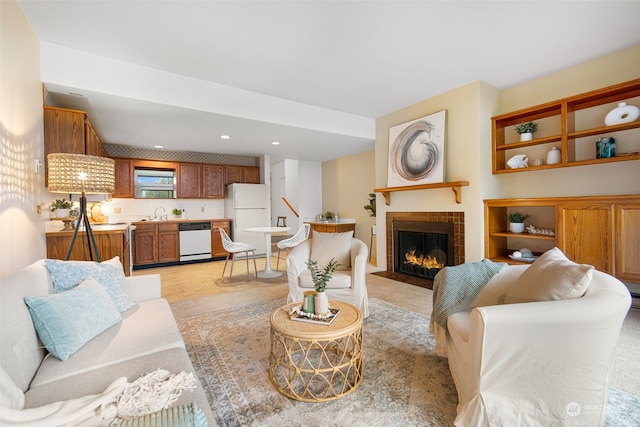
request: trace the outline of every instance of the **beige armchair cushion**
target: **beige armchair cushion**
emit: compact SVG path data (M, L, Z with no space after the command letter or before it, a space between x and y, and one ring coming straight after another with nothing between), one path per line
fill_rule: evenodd
M332 275L331 280L327 284L326 289L347 289L351 288L351 271L335 271ZM303 271L298 278L300 287L305 288L314 289L314 285L311 274L312 273L308 270Z
M505 303L516 303L573 299L582 297L586 291L592 278L594 267L590 265L575 263L567 258L557 247L544 253L528 268L505 294Z
M334 258L339 262L338 270L343 270L351 268L350 254L353 231L337 233L324 233L313 231L313 237L311 241L311 256L313 260L317 261L320 267L323 268Z

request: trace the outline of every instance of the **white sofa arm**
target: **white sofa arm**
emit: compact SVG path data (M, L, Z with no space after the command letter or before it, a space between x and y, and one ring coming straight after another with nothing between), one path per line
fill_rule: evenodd
M571 300L538 302L477 307L471 311L468 360L464 372L452 372L471 395L462 396L456 425L474 425L472 420L487 419L497 425L508 425L511 421L509 411L500 411L505 407L518 407L523 420L540 412L549 414L549 420L562 419L566 414L566 406L575 401L592 409L591 413L584 411L580 419L584 425L598 425L601 414L599 410L606 406L607 393L605 383L621 326L630 304L630 296L624 285L614 278L595 270L591 285L583 297Z
M150 275L131 276L125 278L125 288L127 297L134 301L141 301L161 298L161 279L159 274L148 274Z

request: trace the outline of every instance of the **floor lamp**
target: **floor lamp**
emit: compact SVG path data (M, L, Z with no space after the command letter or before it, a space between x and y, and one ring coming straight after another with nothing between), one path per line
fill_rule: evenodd
M90 260L93 260L93 252L95 252L96 260L101 261L98 249L94 239L87 213L87 205L86 194L112 194L115 190L115 161L111 158L67 153L52 153L47 156L48 164L48 191L55 193L80 194L80 215L75 226L73 236L65 260L69 259L81 224L84 225Z

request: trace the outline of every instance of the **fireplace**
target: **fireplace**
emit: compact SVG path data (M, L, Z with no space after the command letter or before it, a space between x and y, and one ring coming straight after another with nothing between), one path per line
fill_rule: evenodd
M433 278L442 267L449 265L457 265L465 263L464 212L386 212L386 236L387 246L386 251L387 271L376 273L382 276L419 286L432 288ZM412 246L408 252L399 246ZM431 261L428 257L436 259Z
M454 265L454 250L453 223L445 222L415 221L393 221L393 271L426 279L432 280L440 269L448 265Z

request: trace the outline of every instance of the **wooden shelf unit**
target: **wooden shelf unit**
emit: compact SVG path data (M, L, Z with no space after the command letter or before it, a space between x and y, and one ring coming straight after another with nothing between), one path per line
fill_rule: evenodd
M640 78L631 81L544 104L492 117L492 174L527 172L526 171L624 161L640 159L640 120L628 123L609 126L604 126L604 117L621 102L640 106ZM536 159L541 158L546 164L546 154L554 145L562 151L561 163L512 169L507 166L508 159L517 154L527 154L530 164ZM597 159L595 152L595 140L601 137L615 137L618 155L611 158ZM513 128L521 122L534 121L540 124L534 140L520 142L518 135Z
M513 252L526 247L535 254L539 254L556 246L564 252L566 256L576 262L593 265L597 269L610 274L623 281L640 283L640 210L640 194L628 195L594 196L518 199L496 199L484 200L484 232L485 258L514 264L525 263L513 260L508 257ZM554 230L555 236L525 233L517 234L508 231L507 215L516 211L532 215L524 224Z

